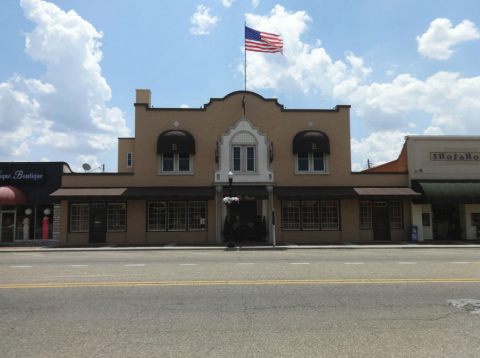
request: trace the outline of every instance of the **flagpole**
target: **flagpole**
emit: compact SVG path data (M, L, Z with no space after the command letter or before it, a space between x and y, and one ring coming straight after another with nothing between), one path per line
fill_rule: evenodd
M245 33L246 27L246 22L245 20L244 35L245 39L244 40L244 58L244 89L246 92L246 51L247 53L245 45L246 37Z

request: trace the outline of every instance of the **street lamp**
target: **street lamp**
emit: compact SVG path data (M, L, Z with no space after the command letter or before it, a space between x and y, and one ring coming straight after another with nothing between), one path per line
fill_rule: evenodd
M228 205L229 225L229 240L227 244L228 249L229 248L233 248L236 246L233 237L233 230L232 211L232 207L233 202ZM232 193L233 187L232 189L233 177L234 175L232 171L229 171L228 175L229 187L229 197L231 198L233 197Z

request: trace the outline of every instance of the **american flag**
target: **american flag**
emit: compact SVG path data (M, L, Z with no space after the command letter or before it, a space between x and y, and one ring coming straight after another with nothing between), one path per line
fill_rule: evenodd
M283 40L279 38L282 35L270 34L272 33L261 32L245 26L245 50L248 51L263 52L272 53L279 52L283 54Z

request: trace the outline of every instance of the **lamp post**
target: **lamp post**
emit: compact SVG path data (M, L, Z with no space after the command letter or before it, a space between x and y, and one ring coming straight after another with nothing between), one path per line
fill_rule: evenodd
M232 204L234 203L230 203L230 205L228 205L229 225L229 240L227 244L228 249L229 248L233 248L236 246L233 237L233 231L232 210ZM233 197L232 193L233 187L232 189L233 177L234 175L232 171L229 171L228 175L229 187L229 195L231 199Z

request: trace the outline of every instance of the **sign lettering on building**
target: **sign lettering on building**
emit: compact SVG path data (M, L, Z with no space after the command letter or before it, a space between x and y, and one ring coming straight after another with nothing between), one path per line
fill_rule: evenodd
M430 152L430 160L433 161L480 161L480 152Z
M44 183L44 169L31 169L27 170L21 169L0 169L0 183Z
M172 151L174 151L179 150L177 148L177 144L173 143L172 146Z
M236 196L238 197L240 201L254 201L256 200L255 196L251 196L247 195L243 196L241 195Z

